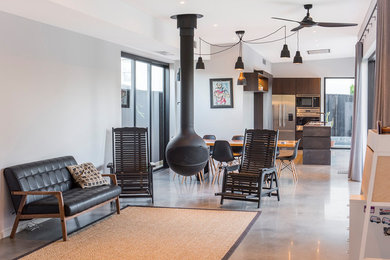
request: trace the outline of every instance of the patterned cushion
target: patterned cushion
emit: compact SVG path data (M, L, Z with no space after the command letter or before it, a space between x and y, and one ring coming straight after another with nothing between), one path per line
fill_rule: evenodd
M75 180L83 189L86 188L98 186L107 185L109 184L102 176L100 173L92 163L82 163L84 164L77 165L67 166L68 169Z

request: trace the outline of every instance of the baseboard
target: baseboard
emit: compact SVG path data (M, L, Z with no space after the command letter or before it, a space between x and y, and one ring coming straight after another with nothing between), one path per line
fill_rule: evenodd
M41 218L43 219L37 219L25 221L20 221L17 229L17 233L24 230L28 227L28 225L32 223L37 224L43 223L44 222L48 220L50 220L46 218ZM5 230L0 231L0 239L6 238L10 236L12 230L12 226L9 227L4 229Z

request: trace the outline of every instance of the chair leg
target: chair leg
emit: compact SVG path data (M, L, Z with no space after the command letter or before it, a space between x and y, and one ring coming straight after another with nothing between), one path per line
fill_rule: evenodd
M201 185L202 183L201 171L199 172L198 173L197 175L198 177Z
M293 170L293 174L295 178L294 179L297 183L298 179L298 177L296 167L294 161L291 161L292 168Z
M273 174L275 178L275 183L277 190L277 198L279 202L280 200L279 185L279 181L277 177L275 171Z
M212 185L214 185L217 175L218 175L218 180L219 182L220 167L221 163L218 163L218 166L216 171L213 177Z
M261 197L263 187L264 179L265 175L262 173L261 172L260 183L257 185L259 185L258 188L258 195L259 199L258 204L258 208L262 207L261 206L261 199L262 195Z
M60 218L62 230L62 233L63 241L66 241L67 239L67 233L66 220L65 215L64 204L62 194L59 194L57 197L58 201L59 211Z
M283 160L279 160L279 163L277 171L278 178L280 178L281 173L282 161Z
M116 199L116 206L117 214L120 214L120 206L119 195Z
M20 219L20 217L22 213L23 208L25 204L27 197L28 196L24 195L21 200L17 213L10 236L10 237L12 240L15 236Z

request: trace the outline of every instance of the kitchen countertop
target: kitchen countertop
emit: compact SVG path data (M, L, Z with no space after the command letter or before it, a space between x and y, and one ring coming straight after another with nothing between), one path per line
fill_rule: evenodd
M324 122L315 121L311 121L307 123L303 126L306 127L306 126L310 127L332 127L332 125L329 121L328 123Z

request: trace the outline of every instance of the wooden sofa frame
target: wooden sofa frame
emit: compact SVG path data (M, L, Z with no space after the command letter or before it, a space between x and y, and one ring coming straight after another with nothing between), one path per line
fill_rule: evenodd
M22 196L21 202L19 206L10 237L12 239L14 238L16 233L19 222L22 219L45 218L59 218L61 222L62 231L62 235L63 241L67 241L67 232L66 221L70 219L74 218L82 214L93 210L99 207L111 202L115 200L116 204L116 210L117 214L120 214L120 207L119 196L116 197L94 206L90 208L71 216L65 216L64 203L62 193L61 191L13 191L12 194ZM51 195L57 198L58 202L59 212L58 214L22 214L23 209L28 195ZM110 177L114 185L118 185L117 184L116 174L102 174L103 177Z

